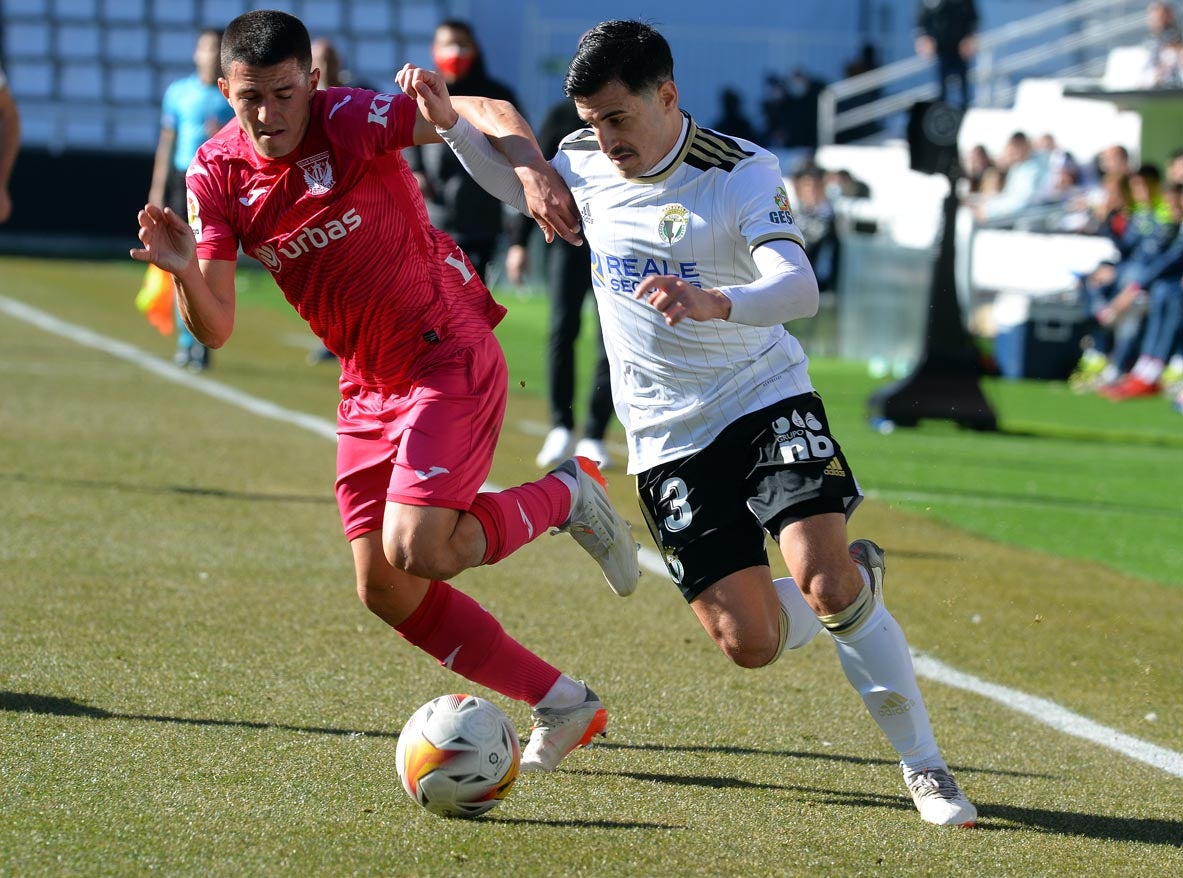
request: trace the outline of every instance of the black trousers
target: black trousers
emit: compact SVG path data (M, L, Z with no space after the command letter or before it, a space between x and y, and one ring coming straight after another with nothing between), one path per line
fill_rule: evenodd
M548 399L552 426L574 429L575 345L582 326L583 303L591 288L589 247L586 243L578 248L559 240L547 247L547 274L550 315L547 348ZM603 438L613 413L608 361L597 319L595 337L597 355L583 437L599 440Z

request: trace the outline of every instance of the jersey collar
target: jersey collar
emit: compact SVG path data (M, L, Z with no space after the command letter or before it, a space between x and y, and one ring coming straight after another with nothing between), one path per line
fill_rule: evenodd
M682 130L673 148L647 173L635 178L628 178L630 182L649 184L659 183L668 178L680 165L684 160L697 133L697 126L689 114L682 110Z

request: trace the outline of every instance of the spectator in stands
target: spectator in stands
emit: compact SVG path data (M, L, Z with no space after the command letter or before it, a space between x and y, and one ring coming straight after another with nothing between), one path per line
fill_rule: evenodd
M976 50L976 37L979 19L974 0L919 0L916 17L916 51L924 57L936 57L939 89L938 101L955 103L951 96L950 79L954 79L958 85L959 101L955 105L965 108L969 106L969 62Z
M843 67L843 77L849 78L871 72L880 66L875 45L865 41L860 47L858 54ZM882 131L883 126L881 121L868 121L836 133L835 141L839 143L855 143L872 137ZM838 102L837 112L846 112L876 101L882 97L882 88L872 88ZM817 118L817 100L813 105L813 119Z
M984 197L994 195L1000 192L1002 188L1004 177L1002 170L997 166L984 145L978 144L971 148L965 163L965 174L970 194Z
M610 381L610 368L598 319L593 320L596 358L581 437L576 441L574 404L576 372L576 344L582 330L585 298L592 292L589 245L585 242L577 247L557 237L546 249L547 283L550 311L547 341L547 394L551 427L536 458L536 464L547 471L573 454L597 461L602 469L610 468L613 463L603 443L614 412ZM549 110L538 133L538 140L544 156L551 157L557 153L561 141L569 134L587 126L579 117L573 101L564 98ZM505 262L507 278L514 284L520 283L525 274L528 261L528 243L538 226L533 220L522 216L515 242L508 248Z
M785 81L775 74L769 73L764 78L764 91L760 105L764 126L761 144L772 147L787 147L789 139L788 98Z
M1025 133L1016 130L1009 138L1000 163L1005 176L1002 190L995 195L987 196L974 204L974 214L978 222L1001 226L1010 226L1028 210L1038 204L1049 178L1049 153L1035 151Z
M721 114L710 127L719 132L751 141L757 141L758 137L754 126L747 116L743 108L743 99L741 93L732 87L726 87L720 91ZM576 127L582 127L581 121Z
M1151 0L1146 9L1147 39L1145 45L1151 58L1157 58L1163 49L1177 40L1180 31L1174 11L1170 3L1159 0Z
M187 216L185 173L200 146L235 116L219 88L221 31L208 27L199 34L193 55L194 73L167 86L163 99L160 129L148 199L149 204L159 207L167 206L181 216ZM203 371L210 366L210 350L194 338L177 313L175 323L177 330L177 345L174 362L193 371Z
M870 198L871 190L867 183L854 177L848 169L839 169L831 171L826 171L824 176L825 192L831 204L841 198Z
M795 221L805 240L805 249L813 268L820 291L836 290L839 260L839 240L837 235L834 210L826 194L824 184L824 171L816 166L809 165L795 171L792 177L795 196L792 213Z
M1176 149L1169 155L1166 168L1165 177L1168 184L1183 183L1183 148Z
M504 230L504 215L501 203L483 189L466 173L453 152L441 142L407 149L406 156L420 186L432 225L448 233L465 252L481 279L489 284L488 269ZM460 19L446 19L436 26L432 46L434 65L445 81L450 95L488 97L507 101L516 106L518 101L511 89L487 74L483 54L470 24Z
M786 132L785 146L796 149L815 150L819 144L818 117L818 106L821 93L825 87L825 83L810 74L802 68L796 67L784 81L785 98L782 110L784 115Z
M1086 338L1087 347L1069 382L1075 390L1112 384L1133 365L1128 346L1122 348L1123 357L1115 358L1118 333L1123 338L1136 330L1139 324L1131 320L1134 313L1127 308L1107 310L1130 281L1141 275L1147 263L1157 260L1176 235L1178 227L1171 210L1160 197L1160 171L1153 164L1144 164L1128 178L1133 205L1124 233L1114 241L1120 257L1118 262L1102 264L1082 280L1082 304L1088 317L1096 321Z
M1154 88L1178 88L1183 86L1183 33L1173 28L1164 35L1164 41L1157 53L1151 59L1150 81L1149 85Z
M1129 174L1113 172L1108 174L1098 183L1071 199L1057 227L1059 231L1072 232L1089 235L1102 235L1115 241L1121 238L1127 228L1132 202L1129 185Z
M1115 401L1158 395L1161 391L1163 375L1171 358L1179 353L1180 333L1183 321L1183 236L1178 233L1179 224L1183 219L1183 184L1170 184L1163 195L1170 212L1170 220L1163 227L1173 226L1176 230L1173 239L1158 253L1133 264L1123 276L1124 288L1098 313L1098 321L1106 327L1129 323L1130 329L1120 336L1110 361L1120 367L1133 361L1128 371L1117 381L1101 387L1099 393Z
M20 140L20 118L18 109L9 87L4 71L0 67L0 225L8 220L12 211L12 203L9 191L9 184L19 148Z

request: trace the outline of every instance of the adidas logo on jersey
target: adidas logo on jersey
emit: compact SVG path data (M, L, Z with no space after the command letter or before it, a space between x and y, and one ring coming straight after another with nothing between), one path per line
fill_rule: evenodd
M845 477L847 474L836 457L832 458L823 471L823 475L841 477Z

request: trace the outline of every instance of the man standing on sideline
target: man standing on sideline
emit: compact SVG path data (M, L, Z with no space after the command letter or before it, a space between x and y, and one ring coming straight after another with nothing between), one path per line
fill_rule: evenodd
M596 559L617 594L631 594L639 575L636 546L626 524L611 506L594 463L573 457L540 480L497 492L478 492L490 471L507 399L507 364L493 331L506 310L495 302L459 246L431 224L401 150L439 138L408 97L349 88L317 89L319 72L311 69L311 41L302 21L284 12L259 9L234 18L224 33L220 87L237 117L200 148L187 174L189 225L171 210L148 205L138 213L140 248L130 253L175 275L182 315L197 339L215 348L225 343L234 328L236 258L240 246L270 270L285 296L341 361L336 495L355 563L357 591L364 604L411 643L466 679L533 706L535 725L521 761L523 770L552 770L567 753L605 731L608 715L596 694L511 638L491 613L445 581L464 570L499 561L554 526L568 532ZM577 212L526 125L514 123L501 140L515 163L535 169L522 172L534 217L548 231L577 241ZM475 116L478 99L459 105Z
M468 256L482 280L489 284L489 267L503 235L506 216L501 204L481 189L464 171L450 150L440 144L429 144L409 151L407 159L420 184L432 224L452 237ZM493 98L517 105L516 97L508 87L488 74L483 54L470 24L459 19L447 19L436 27L432 47L433 62L453 95Z
M552 162L579 204L592 254L592 278L611 364L614 400L626 433L643 512L673 580L714 642L739 667L760 668L828 630L848 680L899 755L904 781L923 820L940 825L974 825L978 813L954 780L935 739L903 632L883 603L884 552L869 539L847 544L846 521L863 497L809 376L807 357L784 323L815 315L820 294L788 201L776 156L752 143L699 127L679 106L670 45L651 26L638 21L608 21L583 35L563 86L588 128L567 137ZM525 207L518 174L468 120L457 115L438 76L406 65L396 79L483 184L520 210ZM765 547L766 533L777 541L791 576L773 581Z
M12 203L9 191L9 184L19 149L20 139L20 120L18 108L13 97L4 71L0 67L0 223L6 222L12 214Z
M916 51L923 56L936 58L939 91L938 100L953 104L949 82L950 77L957 81L959 90L959 103L954 104L965 110L970 104L969 82L969 62L976 50L976 38L979 20L974 0L919 0L916 18Z
M547 342L547 393L551 427L536 458L536 464L543 469L552 468L572 454L590 458L606 469L613 465L603 441L613 413L608 360L597 319L594 328L596 358L581 437L576 441L574 406L576 375L576 346L583 324L583 307L587 294L591 292L590 255L586 242L577 247L560 240L549 246L546 254L547 286L550 307ZM572 132L584 126L571 100L565 98L550 108L539 132L539 140L545 156L555 155L562 140ZM507 278L514 284L520 283L528 262L528 241L537 227L535 223L522 221L515 242L508 248L505 261Z
M194 73L167 86L163 99L160 131L147 203L160 207L169 206L176 214L185 215L185 173L199 147L233 117L233 113L217 84L220 71L219 53L222 33L218 29L206 28L198 37L193 55ZM210 366L210 351L188 331L178 313L176 322L177 344L174 362L195 371L203 371Z

